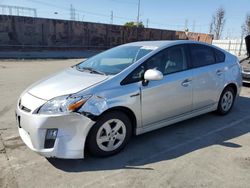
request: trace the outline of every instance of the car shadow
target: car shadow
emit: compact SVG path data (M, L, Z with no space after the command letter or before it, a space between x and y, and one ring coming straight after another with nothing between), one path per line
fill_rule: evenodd
M133 137L127 147L123 151L116 155L106 158L96 158L89 156L82 160L52 159L47 159L54 167L67 172L99 171L108 170L125 169L154 170L153 168L145 168L144 165L172 159L182 156L191 152L205 148L212 145L219 145L222 147L240 148L242 146L232 142L231 139L238 137L247 133L250 131L250 124L245 122L250 120L249 108L250 106L250 98L242 97L238 97L234 107L228 115L224 116L219 116L214 113L210 113L203 115L154 131L138 136Z

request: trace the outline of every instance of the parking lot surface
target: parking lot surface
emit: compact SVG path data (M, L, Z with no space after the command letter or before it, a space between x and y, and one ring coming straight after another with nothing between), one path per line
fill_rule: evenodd
M107 158L94 158L90 156L82 160L47 159L33 152L25 146L18 135L17 126L15 121L14 112L17 100L21 92L28 86L37 80L64 68L82 61L78 60L45 60L13 61L0 61L0 108L0 187L20 187L24 188L33 187L117 187L121 188L126 187L210 187L249 187L250 181L250 87L243 87L241 93L240 97L238 97L232 110L227 116L221 116L211 113L194 118L145 134L132 138L128 146L120 154Z

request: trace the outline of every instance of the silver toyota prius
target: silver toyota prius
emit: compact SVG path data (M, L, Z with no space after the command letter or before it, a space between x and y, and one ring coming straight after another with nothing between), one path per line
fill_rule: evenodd
M32 150L46 157L69 158L84 158L84 151L88 150L90 154L101 157L113 155L123 149L132 135L138 135L150 131L196 116L216 110L221 115L227 114L231 109L241 89L242 81L240 64L235 56L217 47L205 43L184 40L186 41L151 41L130 43L116 47L94 56L78 64L37 82L25 90L21 95L17 103L16 116L20 136L25 144Z

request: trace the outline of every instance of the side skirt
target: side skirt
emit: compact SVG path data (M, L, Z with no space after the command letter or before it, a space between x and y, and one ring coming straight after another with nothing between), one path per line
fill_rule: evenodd
M217 102L216 104L210 105L200 109L196 110L183 114L173 117L163 120L160 121L152 124L141 127L136 129L136 135L138 135L158 129L175 123L188 119L210 112L215 111L217 108Z

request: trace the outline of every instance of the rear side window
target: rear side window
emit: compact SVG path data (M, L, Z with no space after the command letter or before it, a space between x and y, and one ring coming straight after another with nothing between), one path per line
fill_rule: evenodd
M220 63L225 61L225 54L219 50L215 49L214 50L217 64L218 63Z
M195 68L197 67L201 67L203 66L215 64L216 62L215 56L214 49L208 46L197 44L193 44L189 46L191 47L190 50L192 62L192 66Z

